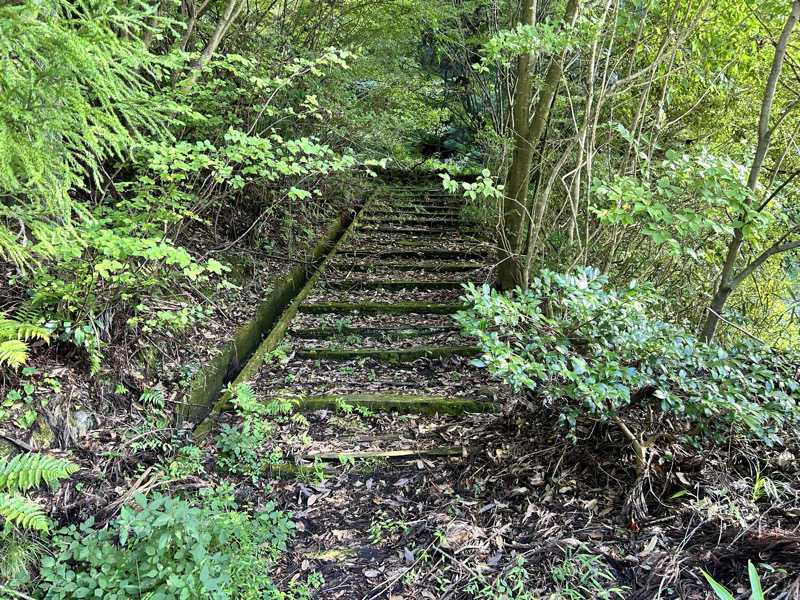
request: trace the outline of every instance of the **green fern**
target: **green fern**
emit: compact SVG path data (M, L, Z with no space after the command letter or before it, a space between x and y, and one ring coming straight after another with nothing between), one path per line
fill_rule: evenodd
M0 492L0 513L5 519L21 528L43 532L49 529L49 520L41 506L34 502L29 500L22 496L14 494L8 494Z
M10 459L0 458L0 490L7 491L24 491L40 485L42 481L51 486L55 486L59 480L68 477L80 468L73 463L44 454L34 453L16 455Z
M33 339L40 339L50 342L50 333L44 328L29 322L20 321L10 317L5 313L0 313L0 366L5 364L13 368L23 365L27 361L29 349L27 342Z
M80 468L74 463L43 454L31 453L16 456L10 459L0 458L0 516L22 528L43 531L49 530L49 522L42 508L38 504L23 497L20 493L38 486L43 482L54 487L60 479L66 478Z

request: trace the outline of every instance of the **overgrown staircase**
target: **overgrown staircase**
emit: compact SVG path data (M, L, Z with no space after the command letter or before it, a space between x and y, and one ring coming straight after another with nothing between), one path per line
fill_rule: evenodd
M481 283L492 278L492 267L486 245L460 222L460 203L453 197L436 190L400 187L377 196L358 217L346 239L328 261L307 297L300 303L286 336L281 360L268 361L251 382L260 397L290 399L295 409L312 421L345 410L376 416L380 429L367 435L354 431L315 437L315 426L309 430L314 439L295 458L305 470L324 462L329 473L362 460L379 461L382 486L364 480L357 467L338 478L336 487L310 488L297 499L287 500L287 506L303 524L295 560L312 562L329 580L319 598L359 598L377 584L375 567L392 555L374 539L374 521L383 503L391 503L411 480L423 485L429 471L440 473L470 454L469 440L459 439L459 420L497 411L499 383L487 381L487 373L470 364L479 349L460 333L451 315L460 309L461 283L469 281ZM308 502L319 495L342 506L333 518L325 503ZM370 499L364 496L364 485L372 486Z

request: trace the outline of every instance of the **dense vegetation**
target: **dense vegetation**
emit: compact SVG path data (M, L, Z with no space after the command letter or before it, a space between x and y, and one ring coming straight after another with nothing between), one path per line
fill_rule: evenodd
M0 598L312 598L320 575L278 582L270 573L293 534L292 517L261 498L249 505L215 474L208 486L190 478L216 469L238 483L257 480L268 466L283 461L280 447L262 453L277 423L299 422L290 405L261 404L246 386L232 392L240 423L223 425L216 438L217 460L205 460L184 422L187 387L207 356L196 347L222 345L275 276L300 263L335 217L350 218L374 182L434 173L444 189L464 197L463 215L485 232L497 255L494 281L464 289L467 307L455 317L465 334L477 339L482 355L476 363L513 386L526 401L508 411L521 421L532 404L555 413L560 435L579 446L590 426L617 428L636 478L622 511L628 523L646 518L652 465L670 456L669 443L699 455L736 442L758 454L772 448L796 452L800 419L800 152L800 0L181 0L13 0L0 6L0 423L0 558ZM63 493L55 510L53 489L79 469L68 451L103 414L114 415L117 445L105 455L130 488L88 521L78 500ZM522 565L502 579L458 592L467 597L526 598ZM147 468L124 455L131 449L157 455ZM171 495L148 491L188 481Z

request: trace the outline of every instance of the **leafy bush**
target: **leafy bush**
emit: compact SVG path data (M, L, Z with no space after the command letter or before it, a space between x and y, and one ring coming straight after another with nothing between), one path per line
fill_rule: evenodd
M663 432L663 418L670 417L692 426L687 434L720 440L732 426L769 444L781 443L781 426L800 419L800 385L796 380L800 359L749 343L741 343L729 348L702 343L683 329L655 318L663 301L646 286L632 282L626 290L609 290L607 277L589 267L570 276L543 271L534 279L530 290L506 295L467 284L466 302L472 307L455 315L466 334L477 336L483 355L477 363L519 389L528 388L563 403L559 422L568 429L568 436L575 440L578 417L583 416L617 424L635 447L638 470L645 468L647 450ZM649 410L663 415L652 422L646 418Z
M285 549L293 527L288 515L276 509L273 503L251 516L239 510L233 500L231 487L202 494L200 505L194 505L188 501L156 494L149 500L141 495L136 496L137 510L125 507L119 518L106 529L96 530L91 519L78 526L62 529L54 539L56 555L42 560L41 576L47 600L98 597L113 600L143 597L152 599L261 599L281 596L268 574L272 561Z

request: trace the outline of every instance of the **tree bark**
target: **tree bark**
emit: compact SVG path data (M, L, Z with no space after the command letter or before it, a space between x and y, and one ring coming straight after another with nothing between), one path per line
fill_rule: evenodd
M515 146L507 180L503 209L503 250L497 276L497 287L502 290L510 290L518 286L526 289L528 282L528 273L522 253L531 219L526 210L531 167L534 151L543 133L554 97L563 72L564 52L551 60L532 118L529 111L535 54L530 52L520 57L518 67L518 79L513 111L514 118L513 129ZM565 12L564 22L566 27L573 26L581 0L569 0ZM536 0L526 0L523 15L523 25L534 25Z
M535 52L531 50L518 58L517 81L512 110L512 132L514 143L512 158L507 177L503 205L503 253L497 276L497 284L500 289L508 290L522 284L522 271L518 256L524 210L527 203L527 193L530 180L530 167L532 162L533 148L528 142L530 129L530 109L533 73L536 57ZM537 0L524 0L520 24L527 26L535 26L536 20Z
M748 178L747 186L752 192L756 191L760 173L769 147L773 131L770 127L770 115L790 38L800 16L800 0L793 0L792 8L776 46L775 52L762 103L758 129L758 143ZM734 230L714 295L700 336L703 341L708 342L712 341L725 305L731 293L746 278L741 275L745 273L750 274L754 269L749 268L757 262L756 267L773 254L770 254L758 263L761 257L746 267L742 273L736 275L736 266L740 251L745 239L742 226Z
M195 83L202 69L216 51L230 27L242 11L246 3L246 0L229 0L227 5L217 23L214 31L206 46L199 57L193 62L190 75L184 83L189 86Z

